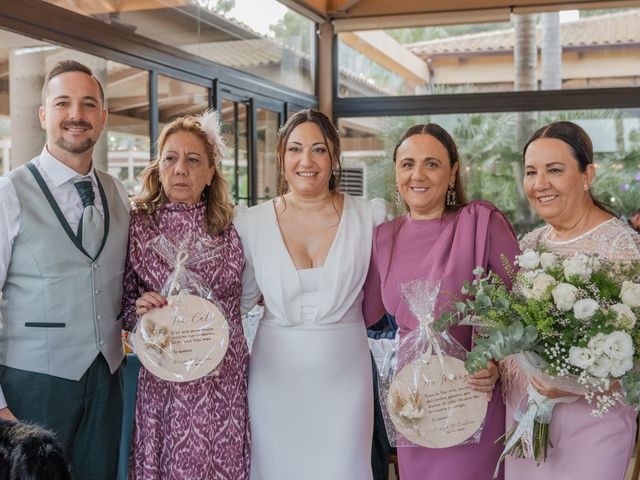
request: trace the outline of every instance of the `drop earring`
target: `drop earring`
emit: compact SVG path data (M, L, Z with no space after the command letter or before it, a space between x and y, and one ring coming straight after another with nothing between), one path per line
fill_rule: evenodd
M456 205L456 194L453 183L450 183L446 195L446 206L452 206Z
M334 191L336 187L336 179L335 170L332 170L328 186L330 191Z

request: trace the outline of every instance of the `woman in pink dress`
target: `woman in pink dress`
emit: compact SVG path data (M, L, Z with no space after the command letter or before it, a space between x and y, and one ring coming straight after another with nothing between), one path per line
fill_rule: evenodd
M563 255L579 252L612 261L640 260L640 236L591 196L590 188L595 176L592 142L582 128L570 122L557 122L537 130L524 148L524 189L531 205L547 224L531 232L520 243L522 250L542 246L545 250ZM637 411L619 403L601 418L593 418L590 413L595 407L582 398L554 388L535 378L529 379L509 357L501 365L505 382L507 414L507 429L515 424L514 416L520 403L524 404L528 380L542 394L550 398L573 397L572 403L559 403L554 409L549 435L553 448L549 449L547 460L538 466L534 460L506 457L506 480L552 479L557 480L623 480L635 441Z
M128 478L138 480L248 480L250 451L247 393L247 376L249 356L240 318L241 275L245 263L240 240L232 223L233 211L227 192L228 188L218 168L224 147L216 127L208 128L215 120L208 116L179 118L165 127L158 140L159 158L144 171L144 191L135 201L136 208L130 223L129 246L124 279L124 326L128 331L134 328L140 315L151 309L164 306L167 301L160 293L173 268L147 245L160 234L174 240L190 235L206 241L207 247L214 251L217 260L196 265L192 270L203 279L226 318L230 328L229 348L215 374L183 383L161 380L142 366L138 382L134 430Z
M518 252L517 242L509 221L491 204L484 201L465 202L459 175L459 159L455 144L447 132L435 124L413 126L403 134L394 152L394 160L398 195L409 209L408 213L378 227L374 233L371 265L365 286L364 315L367 324L375 323L385 311L395 316L402 338L419 325L399 295L399 285L417 279L440 280L441 284L436 309L436 315L451 309L452 295L459 295L464 281L474 279L473 271L477 265L496 273L509 283L501 258L505 254L510 262ZM491 361L486 369L479 372L470 380L471 388L491 394L483 432L479 444L467 444L441 449L414 447L399 447L398 452L400 475L403 480L441 479L462 480L482 480L492 478L501 450L496 441L504 432L504 409L496 366ZM450 329L450 333L467 349L471 347L472 327L458 326Z

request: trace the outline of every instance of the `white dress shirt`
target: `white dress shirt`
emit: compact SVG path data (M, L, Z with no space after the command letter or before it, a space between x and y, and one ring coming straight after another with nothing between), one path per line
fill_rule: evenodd
M104 213L101 196L99 195L95 173L93 166L87 175L82 175L61 162L51 155L45 146L40 156L32 161L42 176L53 197L72 230L76 231L84 209L80 196L74 184L79 178L90 177L95 194L95 200L94 204L102 216ZM14 184L6 177L0 177L0 293L4 286L11 258L13 244L19 232L20 226L20 207ZM129 210L130 205L125 188L119 180L114 179L118 191L123 202ZM3 393L0 387L0 409L7 406ZM0 325L3 320L0 316Z

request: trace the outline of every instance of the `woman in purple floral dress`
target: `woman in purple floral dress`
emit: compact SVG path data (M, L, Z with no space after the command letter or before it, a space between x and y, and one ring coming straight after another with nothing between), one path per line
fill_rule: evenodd
M225 357L214 375L182 383L162 380L142 367L138 382L134 429L128 478L138 480L243 480L248 478L250 451L249 423L247 400L247 371L249 356L241 325L240 312L241 276L244 265L244 257L238 236L232 224L233 210L227 195L227 185L217 167L224 147L220 138L215 115L207 114L202 117L179 118L165 127L158 140L159 158L144 171L144 191L135 201L136 209L132 215L129 236L129 250L125 268L123 321L127 331L134 328L140 315L151 309L164 306L167 300L159 294L172 270L171 266L147 246L148 242L161 234L168 238L180 239L187 235L210 239L210 244L216 255L216 261L199 264L193 270L204 279L229 323L230 341Z

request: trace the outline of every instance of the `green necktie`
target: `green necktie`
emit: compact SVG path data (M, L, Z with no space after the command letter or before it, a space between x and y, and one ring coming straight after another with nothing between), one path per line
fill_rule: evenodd
M78 227L76 234L86 252L95 259L102 243L104 232L104 224L103 219L95 204L95 194L93 190L91 179L88 177L83 177L74 184L80 196L84 209Z

